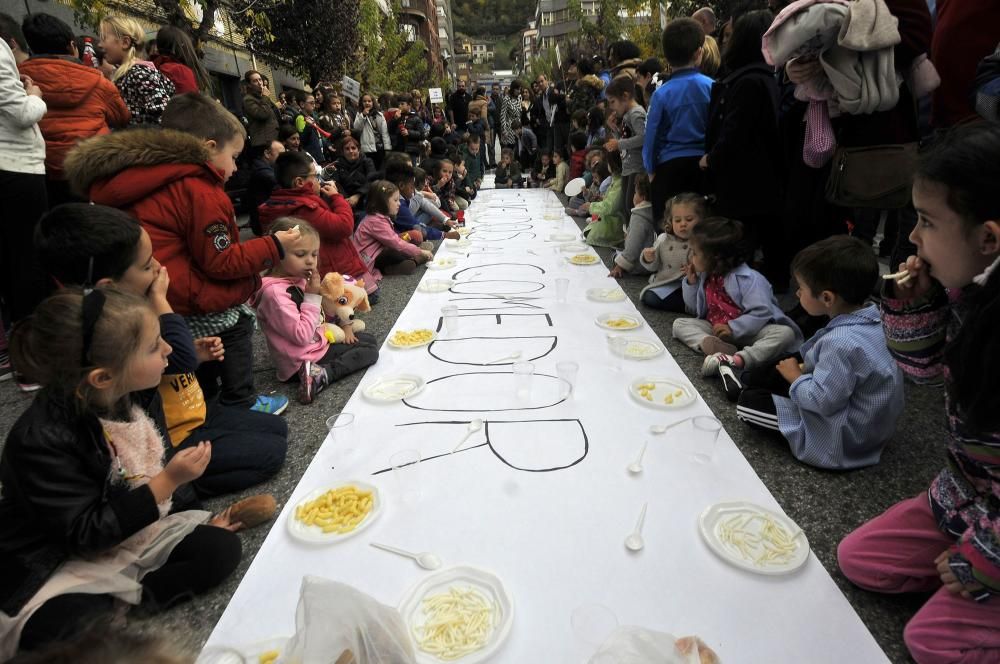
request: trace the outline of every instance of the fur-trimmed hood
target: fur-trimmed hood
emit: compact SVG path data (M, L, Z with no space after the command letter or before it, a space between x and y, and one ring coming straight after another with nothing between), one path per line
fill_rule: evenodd
M210 150L201 139L189 134L170 129L134 129L96 137L83 141L68 154L64 166L67 177L74 191L98 203L123 207L167 184L183 177L202 175L222 181L222 175L208 163L211 156Z
M578 80L576 84L578 86L588 86L593 88L599 92L603 90L605 86L604 81L595 75L586 75Z

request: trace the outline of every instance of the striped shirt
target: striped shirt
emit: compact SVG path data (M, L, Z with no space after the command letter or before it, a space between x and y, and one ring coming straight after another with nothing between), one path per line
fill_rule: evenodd
M780 431L789 442L794 456L805 463L827 469L848 469L872 465L878 462L884 445L893 434L904 404L903 376L886 345L878 310L874 304L851 313L837 316L801 347L804 374L790 385L789 398L774 396Z

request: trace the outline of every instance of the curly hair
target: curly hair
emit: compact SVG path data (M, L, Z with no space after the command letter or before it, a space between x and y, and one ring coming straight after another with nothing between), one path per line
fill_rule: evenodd
M743 226L741 222L722 217L709 217L692 226L689 242L703 254L707 263L705 271L711 275L725 275L745 263L746 255Z

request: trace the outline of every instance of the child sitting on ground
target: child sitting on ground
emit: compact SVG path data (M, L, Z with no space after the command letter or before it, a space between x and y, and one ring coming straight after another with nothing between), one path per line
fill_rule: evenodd
M640 258L641 265L654 274L639 295L642 304L654 309L679 313L684 313L685 307L681 281L686 275L686 268L689 262L689 240L691 228L705 216L705 200L703 196L691 193L683 193L675 196L668 202L664 224L664 232L659 235L651 248L644 249Z
M568 179L570 180L581 177L586 169L586 160L588 152L587 145L588 145L587 134L583 132L578 131L570 134L569 141L571 152L569 163Z
M456 199L460 210L466 210L470 203L475 197L477 192L474 186L467 182L467 177L468 173L465 166L464 159L460 151L456 149L450 154L449 159L454 165L453 184L455 189Z
M348 201L342 196L334 182L321 182L307 154L300 152L286 152L279 156L275 164L276 176L280 189L274 191L269 199L259 207L260 223L265 233L269 233L272 223L277 219L292 216L305 220L319 233L320 247L318 270L321 274L336 272L360 279L366 274L366 267L352 241L354 229L354 214ZM365 284L370 298L377 292L377 284Z
M789 443L794 456L805 463L827 469L848 469L877 464L886 441L891 437L904 404L903 377L886 345L877 306L864 304L879 277L878 263L870 245L849 236L833 236L801 250L792 263L792 273L798 284L798 299L808 314L829 316L830 322L800 347L800 355L783 359L774 366L745 372L738 381L727 368L720 367L727 393L733 401L738 397L737 416L749 425L779 431Z
M552 191L562 194L569 179L569 167L565 160L564 154L562 150L557 150L553 152L553 164L555 167L555 177L545 183L545 187Z
M399 275L412 274L418 265L425 263L433 258L431 252L403 241L393 229L392 220L397 214L400 204L400 193L396 185L382 179L372 184L369 190L367 216L363 219L354 236L354 243L367 267L365 282L371 279L381 282L382 275Z
M584 177L586 187L579 196L573 197L568 203L566 212L570 215L576 217L589 217L591 204L602 199L601 186L603 182L607 181L609 186L611 181L611 172L605 158L606 154L603 150L590 152L590 166Z
M624 194L621 173L622 163L620 153L615 151L607 154L606 162L611 173L611 184L602 200L591 203L588 208L591 215L591 220L583 231L586 243L592 246L615 247L621 246L624 240L624 220L622 216L622 209L621 198Z
M143 395L155 394L172 348L160 337L160 322L144 298L102 287L86 293L64 290L44 301L14 331L10 346L15 363L44 386L8 434L0 463L0 558L3 562L3 583L0 587L0 659L9 660L18 648L31 651L59 638L67 638L91 628L96 621L110 620L123 605L141 605L156 613L218 585L238 566L242 547L234 531L242 527L240 512L231 508L214 517L204 511L186 509L173 499L176 489L201 477L212 456L209 442L179 452L163 464L163 441L152 420L144 413Z
M495 188L512 188L521 184L521 172L519 163L514 160L513 150L509 148L504 148L501 152L501 159L495 172Z
M541 187L556 177L555 166L552 162L552 155L548 152L541 152L539 158L539 164L532 174L532 182L534 187Z
M204 473L191 484L201 497L239 491L264 481L278 472L283 464L287 446L287 425L283 418L206 400L195 373L200 362L222 359L225 349L219 337L194 339L182 317L174 313L166 298L169 281L168 272L154 258L150 238L139 222L122 211L102 205L66 204L55 208L40 220L35 233L35 243L43 270L64 287L98 285L109 285L147 299L160 319L160 334L173 350L159 385L160 400L151 402L149 413L155 422L162 417L168 457L206 441L212 443L212 455Z
M649 198L650 192L648 180L644 176L636 179L635 188L632 205L630 222L625 232L625 242L624 249L616 254L614 258L615 265L611 270L609 276L619 279L627 273L639 275L647 275L649 271L640 261L642 253L647 249L651 249L657 237L657 228L652 218L652 210Z
M429 159L424 162L427 171L431 179L431 190L438 197L441 209L453 216L460 208L456 201L455 189L453 179L454 163L447 159Z
M433 193L428 184L428 175L423 168L417 167L413 169L414 179L414 189L413 194L410 198L410 210L415 218L421 225L445 234L454 233L454 223L451 219L440 207L440 199ZM434 240L439 238L428 236L428 239Z
M452 239L457 239L461 236L457 231L451 230L444 232L436 228L419 222L413 215L414 204L414 197L418 195L415 189L416 174L414 169L407 160L388 160L385 171L385 179L395 185L400 190L400 206L393 223L394 228L405 241L410 236L408 241L419 246L423 249L432 250L431 240L439 240L445 237Z
M686 309L698 318L677 318L673 324L673 336L692 349L706 354L701 373L706 377L717 374L722 365L738 370L769 366L782 355L796 351L803 341L799 328L784 314L774 297L770 285L762 275L746 265L741 222L718 217L710 217L699 222L692 228L689 241L691 253L682 287Z
M289 245L281 262L264 277L261 289L250 300L257 312L279 380L287 381L297 376L299 381L299 402L309 404L327 385L374 364L378 358L377 340L366 332L353 332L353 320L340 323L345 335L344 343L331 343L326 334L320 289L322 278L319 268L320 235L307 221L291 217L276 220L272 226L272 233L298 227L302 237Z
M253 377L253 313L244 303L260 285L260 272L277 264L283 252L282 243L297 240L297 230L241 242L233 206L223 187L236 170L236 156L243 150L245 129L218 101L197 92L174 96L163 111L162 129L137 129L94 138L80 144L67 157L66 171L75 189L95 203L121 208L139 220L150 235L155 257L173 275L167 297L173 309L185 317L194 337L220 336L226 351L225 361L203 362L197 374L207 400L218 397L221 404L278 414L288 406L287 397L255 395Z

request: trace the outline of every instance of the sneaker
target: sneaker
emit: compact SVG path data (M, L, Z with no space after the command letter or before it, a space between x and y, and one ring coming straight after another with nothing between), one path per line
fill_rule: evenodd
M0 351L0 382L12 378L14 373L10 361L8 351Z
M724 363L732 367L738 367L742 362L737 359L736 356L724 353L718 352L706 356L702 366L702 376L706 377L710 377L717 374L720 366Z
M29 393L37 391L41 389L41 385L30 381L24 374L14 372L15 379L19 390L24 393Z
M298 397L301 404L310 404L314 399L327 385L329 381L327 373L324 367L307 361L301 367L298 374L300 382L299 392Z
M251 408L252 411L271 414L275 415L279 415L285 411L289 403L288 398L282 395L264 396L266 395L258 395L255 403Z
M726 362L720 362L718 369L718 374L721 379L727 398L731 402L736 403L743 389L742 383L737 376L737 369Z

